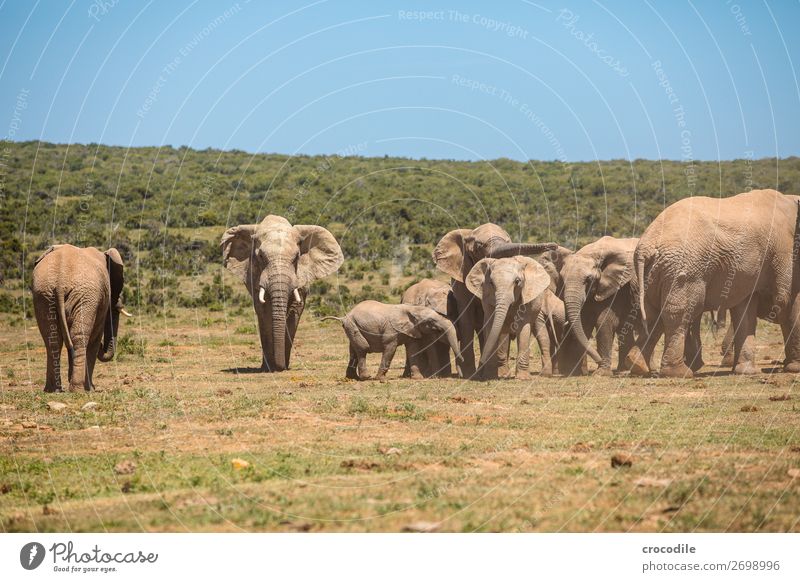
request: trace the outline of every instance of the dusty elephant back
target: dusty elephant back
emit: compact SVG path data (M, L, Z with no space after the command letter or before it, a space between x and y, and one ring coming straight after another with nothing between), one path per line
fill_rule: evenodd
M67 244L51 246L37 261L33 271L31 288L34 293L47 296L53 295L57 290L63 291L67 300L70 292L74 290L84 291L93 289L106 299L110 298L110 291L104 254L93 247L81 248Z
M643 233L635 253L634 264L650 282L668 279L704 281L706 288L706 309L734 306L755 291L768 292L774 296L788 296L791 283L791 255L797 217L797 203L794 198L772 190L755 190L726 198L694 197L681 200L666 208ZM744 265L764 265L752 270L756 275L745 271Z

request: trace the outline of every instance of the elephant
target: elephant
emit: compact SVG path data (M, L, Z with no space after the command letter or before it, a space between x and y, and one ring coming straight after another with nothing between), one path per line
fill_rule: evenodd
M562 271L564 304L569 328L580 346L598 365L594 375L612 376L611 362L614 339L618 340L619 350L618 371L627 370L626 357L634 343L639 324L638 307L631 291L630 282L633 275L633 254L640 239L605 237L586 245L570 256L566 257ZM596 328L597 349L592 347L588 338ZM580 376L583 372L582 366L575 366L567 373Z
M60 361L62 346L66 344L69 366L69 390L84 389L88 391L93 388L93 373L96 361L107 362L113 359L116 348L120 314L131 316L124 308L121 296L124 283L124 264L117 249L111 248L104 252L93 247L81 248L68 244L50 246L36 261L31 284L36 321L47 351L47 368L44 392L62 392Z
M291 351L296 331L304 308L309 286L315 280L329 275L338 270L344 260L340 246L332 234L323 227L314 225L292 225L283 217L268 214L259 224L241 225L230 228L222 235L221 243L224 266L243 281L251 296L258 323L262 355L261 371L277 372L289 369Z
M755 190L726 198L691 197L677 202L666 208L644 232L634 254L635 283L645 331L629 354L632 374L646 374L655 343L662 332L666 338L660 373L664 377L692 377L694 371L686 363L686 336L692 333L696 338L698 354L700 318L703 311L729 309L733 330L733 372L737 374L755 374L755 331L758 314L782 326L786 355L784 371L800 373L800 303L798 295L800 272L797 268L797 250L800 246L799 199L771 190Z
M436 280L425 278L406 289L401 298L401 304L420 305L429 307L454 323L456 316L456 309L454 297L450 285ZM428 349L422 359L422 364L426 367L421 371L425 377L436 376L448 378L452 375L452 370L449 352L451 348L446 341L439 341ZM410 359L407 354L404 376L410 376L411 372Z
M519 255L538 255L550 251L555 251L560 247L553 243L532 244L528 243L513 243L509 234L501 227L492 223L486 223L474 229L458 229L449 232L440 240L433 252L433 259L438 269L452 277L452 289L457 311L456 325L463 362L458 368L460 378L471 378L475 373L474 337L477 331L480 346L483 347L485 334L481 327L484 318L481 305L469 291L464 282L467 276L475 264L485 258L501 258Z
M530 338L532 333L537 337L542 355L542 375L552 375L552 362L550 350L550 341L544 319L540 316L551 280L546 270L534 259L524 256L514 256L500 259L488 258L478 261L471 270L466 279L466 286L473 295L480 299L484 316L484 326L487 334L481 353L479 368L482 380L498 378L498 371L502 363L498 355L498 347L508 344L505 337L514 334L517 339L518 351L516 367L516 379L529 379Z
M424 377L422 372L425 367L423 360L424 353L444 337L451 349L455 352L457 361L461 359L455 328L450 320L428 307L403 304L388 304L368 299L357 304L343 318L327 316L321 320L334 319L340 321L349 340L349 359L345 378L360 380L370 379L366 367L366 353L382 353L381 365L374 379L383 380L390 366L398 345L405 345L410 361L410 374L412 379L420 379Z

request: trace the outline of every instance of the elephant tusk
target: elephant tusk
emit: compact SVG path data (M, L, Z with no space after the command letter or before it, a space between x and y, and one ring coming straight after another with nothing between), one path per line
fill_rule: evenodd
M125 309L121 307L120 312L127 317L133 317L133 314L132 314Z
M301 297L297 288L295 288L293 292L293 294L294 298L297 303L302 303L302 301Z
M265 297L266 292L264 287L260 287L259 290L259 302L263 304L266 302Z

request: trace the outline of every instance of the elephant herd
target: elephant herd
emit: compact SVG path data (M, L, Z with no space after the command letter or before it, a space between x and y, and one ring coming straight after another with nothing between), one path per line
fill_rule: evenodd
M442 236L432 255L438 269L452 278L449 284L425 278L406 289L399 305L363 300L340 319L350 347L346 378L367 380L366 354L382 353L376 379L384 379L398 346L406 346L405 377L452 376L451 351L460 378L489 379L504 377L529 378L530 341L535 338L541 350L541 374L581 375L588 372L588 357L597 364L594 374L611 376L613 344L618 340L618 370L641 376L657 371L663 377L690 377L703 366L700 326L703 313L711 311L720 322L728 312L731 322L723 344L726 364L737 374L757 373L754 347L757 318L781 325L785 349L784 371L800 373L800 256L800 198L772 190L755 190L726 198L691 197L679 201L664 209L638 239L606 236L573 252L555 243L517 243L499 225L488 223L473 229L456 229ZM61 391L59 363L62 346L67 345L70 389L91 389L95 360L107 361L113 358L120 313L128 315L122 304L123 266L118 252L55 245L37 259L32 282L36 319L47 349L46 391ZM221 239L223 265L243 281L251 296L258 323L263 371L277 372L288 369L293 342L311 283L338 270L345 258L333 234L319 225L292 225L282 217L269 215L260 223L229 228ZM517 341L516 370L509 370L510 341ZM659 367L654 364L654 350L663 335L664 349ZM477 363L474 338L478 337L479 357Z

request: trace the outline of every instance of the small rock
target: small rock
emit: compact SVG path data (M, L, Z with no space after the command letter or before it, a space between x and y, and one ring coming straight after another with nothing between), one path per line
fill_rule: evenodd
M790 447L790 449L791 452L800 453L800 446L794 446Z
M441 524L437 522L418 521L409 524L403 527L402 531L406 532L419 533L431 533L436 531L440 528Z
M789 469L787 472L788 475L794 479L799 478L800 478L800 469L794 468L793 469Z
M591 451L592 447L591 443L578 442L571 447L571 452L583 453L587 453Z
M643 477L638 479L634 481L634 485L638 487L655 487L662 488L666 487L670 485L672 481L671 479L660 479Z
M38 428L41 431L52 431L54 430L51 426L45 425L39 425Z
M222 388L218 390L217 391L217 395L222 396L224 396L232 394L232 390L231 390L227 388Z
M22 421L21 425L23 429L34 429L38 427L38 425L36 422L26 421Z
M80 408L84 411L88 411L93 410L98 406L98 402L91 401L86 403Z
M54 401L49 401L48 400L47 405L51 410L55 411L59 411L63 410L67 408L67 406L65 403Z
M786 394L770 396L769 399L771 401L786 401L791 400L791 396L789 394L785 393Z
M611 465L613 468L624 467L631 467L633 462L633 458L629 454L625 453L619 453L612 456L611 461Z
M98 425L93 425L89 427L85 430L100 430L100 426Z
M403 451L399 448L395 447L391 447L382 452L384 455L391 456L401 455Z
M758 407L751 405L745 405L741 407L740 411L743 412L755 412L759 410Z
M239 458L235 458L231 460L232 467L236 470L241 470L250 467L250 463L243 459Z
M0 486L0 494L7 494L12 491L12 485L8 484L9 483L5 483Z
M134 473L136 469L136 463L131 460L125 460L118 463L114 466L114 472L118 475L129 475Z

